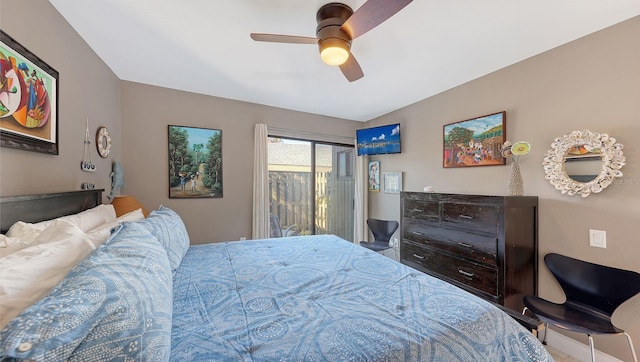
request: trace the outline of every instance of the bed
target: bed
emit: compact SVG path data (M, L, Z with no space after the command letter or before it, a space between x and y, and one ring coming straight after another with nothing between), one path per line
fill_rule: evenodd
M121 222L111 229L109 237L70 269L48 293L8 322L0 332L0 360L18 359L88 361L95 360L192 361L554 361L533 334L495 306L447 283L332 235L287 237L283 238L225 242L191 246L180 216L162 205L145 219ZM3 231L9 228L4 218L16 221L16 198L2 198ZM42 218L56 218L66 213L53 212ZM83 191L81 210L86 206L87 194ZM100 195L88 197L97 207Z

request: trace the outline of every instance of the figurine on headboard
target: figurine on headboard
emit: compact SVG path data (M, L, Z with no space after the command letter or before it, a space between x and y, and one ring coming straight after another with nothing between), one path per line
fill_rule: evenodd
M124 172L122 167L119 162L114 162L110 176L112 180L111 192L107 197L111 202L118 192L120 188L125 186L124 183Z

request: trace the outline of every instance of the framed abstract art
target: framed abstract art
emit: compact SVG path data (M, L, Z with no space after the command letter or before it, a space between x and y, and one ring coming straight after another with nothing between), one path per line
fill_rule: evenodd
M0 29L0 146L24 150L58 155L58 72L7 34Z

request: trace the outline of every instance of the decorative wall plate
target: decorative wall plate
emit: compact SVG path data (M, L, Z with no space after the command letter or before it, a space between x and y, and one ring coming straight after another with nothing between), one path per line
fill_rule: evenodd
M111 137L109 132L106 127L99 127L96 134L96 144L99 156L105 159L109 155L111 147Z

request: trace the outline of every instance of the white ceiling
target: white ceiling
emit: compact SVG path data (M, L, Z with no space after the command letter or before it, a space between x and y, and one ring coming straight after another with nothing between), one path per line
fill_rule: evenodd
M361 121L366 121L423 99L578 38L640 14L640 0L416 0L383 24L353 41L352 50L366 77L352 83L347 82L338 68L323 64L316 45L264 43L251 40L248 33L258 32L308 36L315 37L316 10L328 0L65 0L49 0L120 79L305 112ZM366 0L344 0L356 11Z

